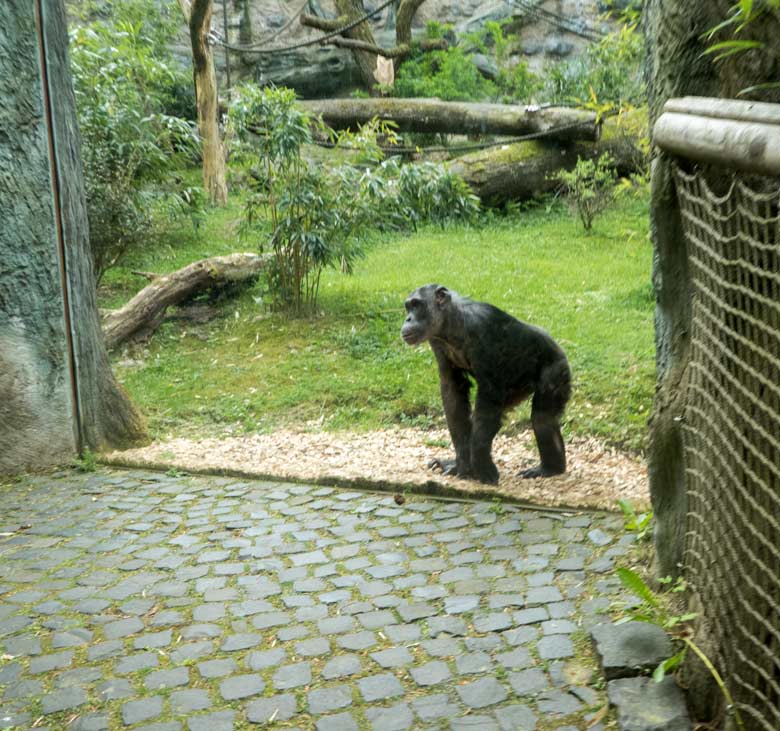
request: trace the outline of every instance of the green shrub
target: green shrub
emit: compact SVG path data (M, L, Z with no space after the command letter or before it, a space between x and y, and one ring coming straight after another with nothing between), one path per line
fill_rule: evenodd
M579 158L574 169L570 171L562 170L551 176L560 181L571 210L577 214L586 230L590 230L597 215L607 208L614 198L617 182L613 158L606 152L595 161Z
M399 97L435 97L449 101L476 101L496 97L497 91L495 84L482 76L470 56L459 45L445 50L436 50L415 57L407 61L401 66L395 79L394 94Z
M595 103L621 109L627 105L640 105L646 102L646 92L641 67L643 52L642 38L635 25L624 24L617 30L604 36L599 42L591 44L579 58L549 65L545 71L542 96L547 101L553 103L576 104L588 107Z
M332 135L337 145L357 149L368 164L331 166L309 165L302 154L302 146L310 142L313 120L296 104L293 90L246 85L236 90L228 115L229 137L240 159L257 163L256 191L247 199L242 234L259 238L274 256L268 279L275 305L299 315L315 310L322 270L333 266L348 274L362 254L370 232L377 229L402 228L424 220L440 222L474 215L479 205L462 180L436 165L402 166L395 158L376 164L382 155L376 137L380 135L393 144L396 136L388 125L375 120L355 133L346 132Z
M154 207L161 204L173 215L198 215L197 206L203 199L192 189L182 190L175 173L197 148L195 130L188 121L165 113L164 109L176 103L173 92L183 84L181 73L175 70L154 20L159 14L159 7L145 0L109 5L110 20L95 20L71 31L70 56L81 138L91 246L97 280L129 250L147 240L152 232Z
M469 101L500 100L507 102L530 101L541 87L541 80L530 71L525 60L512 65L509 57L515 41L504 33L505 22L488 21L482 30L468 34L459 40L455 39L451 27L430 21L425 32L429 39L448 37L452 44L448 49L418 54L403 64L398 71L393 92L396 97L435 97L445 100ZM482 75L473 60L473 53L480 53L494 60L498 71L494 80L486 78Z

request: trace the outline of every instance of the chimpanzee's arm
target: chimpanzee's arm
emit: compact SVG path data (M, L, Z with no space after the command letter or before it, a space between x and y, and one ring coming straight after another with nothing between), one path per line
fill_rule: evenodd
M440 387L445 414L456 455L455 462L435 460L430 466L439 467L446 474L456 474L464 477L471 475L471 409L469 395L471 384L465 372L452 364L445 355L433 349L439 365Z

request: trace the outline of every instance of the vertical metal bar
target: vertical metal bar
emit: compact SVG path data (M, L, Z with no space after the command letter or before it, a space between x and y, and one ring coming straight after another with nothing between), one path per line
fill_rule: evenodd
M45 35L43 29L43 0L35 0L36 25L41 71L43 107L49 153L50 170L57 241L57 251L60 269L67 352L74 416L77 453L82 453L83 445L82 421L77 376L73 326L71 314L69 286L62 216L59 169L56 161L54 129Z

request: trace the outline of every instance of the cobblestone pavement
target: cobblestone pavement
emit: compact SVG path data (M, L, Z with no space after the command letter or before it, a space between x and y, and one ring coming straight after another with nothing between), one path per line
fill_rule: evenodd
M610 571L614 557L625 552L631 540L617 516L533 511L503 504L442 501L412 495L401 507L388 495L300 485L152 473L99 471L28 477L0 489L0 699L0 728L66 730L225 731L266 727L329 731L417 729L544 730L601 729L594 716L605 705L583 630L597 622L619 589Z

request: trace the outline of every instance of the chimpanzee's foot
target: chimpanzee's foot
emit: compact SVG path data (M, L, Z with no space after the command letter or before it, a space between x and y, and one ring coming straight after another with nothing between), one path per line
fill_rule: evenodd
M482 483L494 485L498 483L499 478L499 474L498 470L494 464L490 463L481 467L474 467L474 472L473 477Z
M533 479L543 477L548 477L564 473L565 470L546 468L539 464L538 466L524 470L519 473L519 476L524 479Z
M459 473L457 467L456 460L446 460L432 459L428 464L428 468L434 471L441 471L443 475L457 476Z

